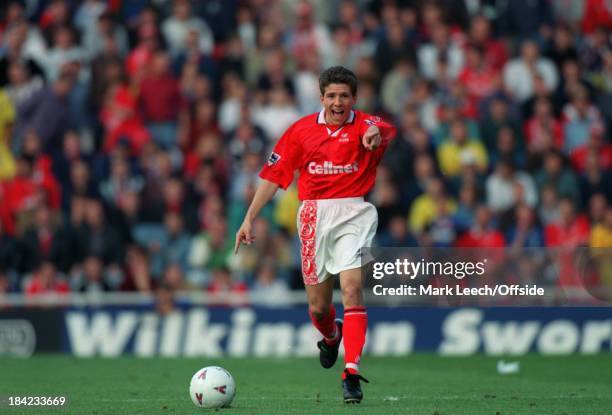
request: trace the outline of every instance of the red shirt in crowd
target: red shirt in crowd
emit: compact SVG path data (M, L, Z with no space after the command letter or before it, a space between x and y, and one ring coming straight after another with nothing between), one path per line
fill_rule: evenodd
M477 232L473 230L468 231L459 237L456 243L456 247L471 248L501 248L505 246L505 240L501 232L494 229L488 229L481 232Z
M487 65L481 69L466 67L460 72L458 79L465 87L470 98L476 101L476 104L482 99L491 95L497 90L496 79L499 78L499 72Z
M100 114L100 118L106 130L106 135L104 147L107 152L112 152L121 140L125 140L130 146L134 154L140 154L141 149L150 139L150 135L148 131L144 126L137 112L137 101L127 86L118 86L110 99L102 109Z
M608 0L586 0L584 7L583 27L583 31L588 34L594 31L598 27L602 26L609 30L612 29L612 6Z
M140 97L139 97L141 112L145 120L149 122L155 122L176 121L178 112L185 104L180 92L178 81L169 74L161 76L154 76L146 77L142 82L140 86Z
M67 282L63 280L56 280L51 282L51 285L44 283L38 276L34 276L29 282L25 288L25 294L29 296L52 293L59 294L67 294L70 292L70 288Z
M591 148L587 145L576 148L570 155L571 162L574 168L580 172L584 172L586 164L587 157ZM599 161L601 169L604 170L612 169L612 144L607 144L597 150L596 150L599 157Z
M297 121L282 136L260 173L260 177L275 183L285 190L293 180L295 170L299 170L298 187L298 196L300 200L308 200L353 197L361 197L370 191L374 184L376 169L383 156L385 149L395 134L395 128L378 117L369 115L359 111L352 111L346 123L340 127L325 124L324 109L317 114L312 114ZM362 136L372 124L380 128L382 139L381 147L373 151L366 150L362 144Z
M549 224L545 229L545 243L547 247L558 248L554 251L559 271L558 284L566 287L583 285L582 281L585 277L583 270L576 268L575 248L587 245L590 234L590 227L589 222L586 216L580 215L575 218L570 224L566 226L561 223L557 223Z

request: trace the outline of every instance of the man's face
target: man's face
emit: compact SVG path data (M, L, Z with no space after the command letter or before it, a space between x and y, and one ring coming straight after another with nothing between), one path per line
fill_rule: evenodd
M334 125L341 125L346 122L356 101L356 97L354 97L348 84L331 84L325 87L324 93L320 98L320 99L325 111L325 119L326 123Z

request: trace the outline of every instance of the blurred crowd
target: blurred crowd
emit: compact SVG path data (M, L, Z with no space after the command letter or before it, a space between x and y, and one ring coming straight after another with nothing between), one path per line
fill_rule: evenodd
M0 33L0 292L44 293L119 291L204 290L210 293L239 292L281 303L289 290L302 287L295 217L299 204L295 188L280 192L255 223L256 243L233 254L234 236L258 183L258 173L270 149L290 123L320 109L318 75L326 66L343 65L355 71L359 80L357 108L393 120L399 133L387 152L370 199L379 208L378 246L500 247L612 247L612 35L612 5L607 0L355 0L174 0L32 0L2 2Z

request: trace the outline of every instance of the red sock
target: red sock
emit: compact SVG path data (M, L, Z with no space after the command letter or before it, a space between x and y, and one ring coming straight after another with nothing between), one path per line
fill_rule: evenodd
M367 309L363 306L345 308L344 313L343 333L345 353L345 368L352 374L359 374L359 366L362 350L365 343L368 319L366 310ZM343 377L346 375L343 371Z
M329 313L320 320L318 320L309 312L310 317L312 322L314 326L323 336L325 341L329 344L333 344L338 340L339 334L335 322L336 312L335 308L332 303L329 308Z

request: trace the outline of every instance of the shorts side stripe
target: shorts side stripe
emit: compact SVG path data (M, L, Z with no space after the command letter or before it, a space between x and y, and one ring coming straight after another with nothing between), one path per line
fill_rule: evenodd
M300 225L299 234L301 242L301 254L303 279L305 285L316 285L318 281L316 262L316 236L317 214L317 202L314 200L304 201L300 214Z

